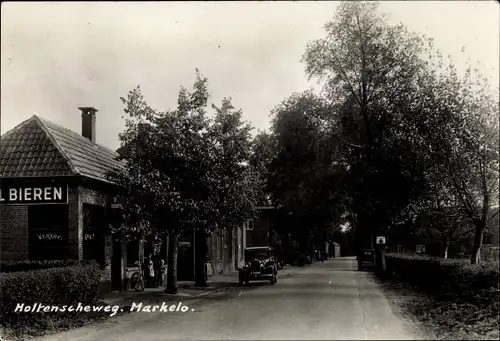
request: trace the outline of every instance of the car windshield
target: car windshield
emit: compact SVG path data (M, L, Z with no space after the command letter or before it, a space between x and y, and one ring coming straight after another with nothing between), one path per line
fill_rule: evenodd
M269 252L265 250L256 250L254 251L246 251L246 258L249 259L258 259L260 260L269 258Z

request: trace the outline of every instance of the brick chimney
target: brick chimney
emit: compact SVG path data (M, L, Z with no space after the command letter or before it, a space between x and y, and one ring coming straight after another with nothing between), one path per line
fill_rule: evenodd
M96 113L98 110L92 107L78 107L82 112L82 136L88 139L93 143L97 142L96 141Z

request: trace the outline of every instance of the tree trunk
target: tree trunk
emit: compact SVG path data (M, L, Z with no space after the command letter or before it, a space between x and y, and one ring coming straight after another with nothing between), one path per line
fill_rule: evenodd
M167 285L165 293L172 294L178 294L177 271L178 247L178 237L176 233L174 233L169 236L168 258L167 281Z
M479 263L479 259L480 249L482 245L484 232L486 225L486 219L482 219L480 220L476 220L474 221L475 229L474 242L472 250L471 259L471 264L475 264Z
M448 242L447 240L443 242L443 258L448 258L449 240Z
M195 231L195 283L196 286L208 286L205 261L206 261L207 245L207 237L203 227L201 227Z

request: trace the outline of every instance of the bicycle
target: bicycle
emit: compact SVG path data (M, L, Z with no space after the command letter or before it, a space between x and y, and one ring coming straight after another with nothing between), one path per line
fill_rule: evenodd
M130 279L131 289L133 289L136 291L143 291L144 289L144 281L145 283L143 272L141 266L142 265L138 262L134 263L139 267L139 270L133 273Z

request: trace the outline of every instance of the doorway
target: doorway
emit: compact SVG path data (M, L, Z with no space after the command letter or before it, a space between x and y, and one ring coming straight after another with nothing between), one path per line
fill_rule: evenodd
M83 204L83 258L87 260L95 260L100 266L103 270L105 266L105 233L106 227L105 211L104 207L95 205Z
M122 262L123 246L120 238L113 237L111 265L111 290L114 291L118 290L119 291L124 291L124 286L122 274L123 265Z

